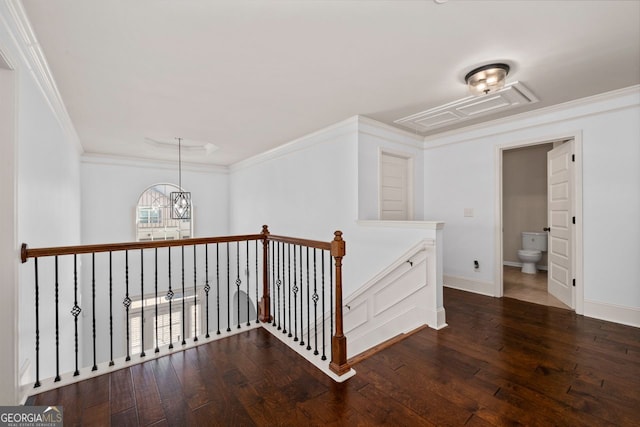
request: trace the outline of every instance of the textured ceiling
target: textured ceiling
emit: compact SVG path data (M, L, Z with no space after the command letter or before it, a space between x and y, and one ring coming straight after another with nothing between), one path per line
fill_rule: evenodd
M183 152L186 161L228 165L357 114L396 126L394 120L469 96L462 78L472 67L501 60L512 66L507 82L520 81L536 95L540 102L456 125L463 126L552 105L640 83L640 1L449 1L441 4L431 1L304 1L100 0L23 0L25 10L46 57L85 152L158 159L175 159L175 151L147 141L170 141L174 136L216 145L218 150ZM449 126L432 132L451 131Z

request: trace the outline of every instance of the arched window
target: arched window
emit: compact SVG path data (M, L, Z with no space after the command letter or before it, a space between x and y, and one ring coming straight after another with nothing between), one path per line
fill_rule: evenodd
M162 183L164 184L155 184L147 188L139 197L136 209L136 238L138 241L159 240L167 240L187 238L192 237L192 219L171 219L171 192L185 191L174 184Z

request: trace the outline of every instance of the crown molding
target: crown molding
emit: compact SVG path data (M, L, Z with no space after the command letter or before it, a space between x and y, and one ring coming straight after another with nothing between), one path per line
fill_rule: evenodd
M75 147L79 154L83 154L84 150L61 96L44 54L32 28L28 17L20 0L6 0L5 3L10 15L5 18L11 21L9 23L4 18L6 30L14 42L15 46L27 67L33 76L43 95L68 139Z
M298 138L267 151L237 162L229 166L231 172L235 172L294 152L312 147L329 139L347 134L357 134L357 127L359 116L353 116L347 119Z
M129 157L97 153L84 153L81 157L81 163L88 164L131 167L153 169L177 170L178 166L175 161L161 160L156 160L133 157ZM182 162L182 170L192 172L205 173L228 174L230 169L226 166L196 163Z
M450 131L424 137L424 149L430 149L452 144L465 142L476 139L553 123L586 117L596 114L632 107L640 105L640 84L619 89L530 111ZM524 126L521 122L527 120L531 123ZM639 98L629 99L622 98L635 96ZM552 121L548 120L549 115L554 115ZM610 105L601 105L608 101Z
M382 138L390 142L410 146L414 148L422 149L424 138L421 136L399 128L378 121L365 116L359 115L358 117L359 130L360 132L377 137ZM392 137L387 137L377 133L369 132L361 130L361 125L365 125L370 126L376 129L391 133Z

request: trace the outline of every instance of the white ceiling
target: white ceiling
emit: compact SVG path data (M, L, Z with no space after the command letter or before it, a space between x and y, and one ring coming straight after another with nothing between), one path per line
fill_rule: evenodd
M85 152L158 159L176 159L176 151L144 140L168 141L177 136L218 146L210 155L199 149L182 153L186 161L228 165L360 113L397 127L394 120L469 96L462 78L473 67L502 60L511 66L508 82L521 81L540 101L493 116L463 122L461 126L572 100L640 83L640 1L445 1L331 1L77 0L23 0L24 7L51 69ZM433 132L452 130L450 126Z

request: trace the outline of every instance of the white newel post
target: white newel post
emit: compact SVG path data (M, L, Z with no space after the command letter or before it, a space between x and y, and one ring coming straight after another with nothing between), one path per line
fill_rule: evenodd
M427 261L426 265L427 271L427 293L428 297L426 310L427 318L425 322L428 326L434 329L440 329L447 326L444 306L443 301L443 231L444 223L438 223L435 232L435 239L429 241L425 241L425 249L427 252Z

